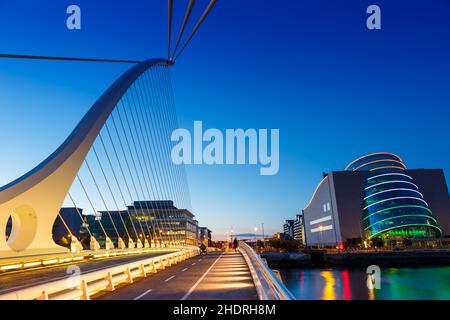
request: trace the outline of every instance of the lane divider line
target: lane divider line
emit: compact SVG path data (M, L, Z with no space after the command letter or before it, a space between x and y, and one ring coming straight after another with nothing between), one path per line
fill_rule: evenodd
M142 294L135 298L134 299L134 300L138 300L140 299L151 292L152 292L152 289L150 289L146 291Z
M225 253L224 251L214 262L209 268L198 280L189 290L181 299L182 300L186 300L192 293L201 282L211 270L219 260Z
M185 268L181 271L184 272L189 269L187 268Z
M175 279L175 275L173 276L172 276L165 280L165 282L167 282L173 279L174 277Z

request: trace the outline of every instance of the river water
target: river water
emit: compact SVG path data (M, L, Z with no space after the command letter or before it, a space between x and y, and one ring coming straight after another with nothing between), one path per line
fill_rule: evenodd
M306 300L412 300L416 299L421 300L450 300L450 266L446 267L397 268L382 268L380 271L380 288L368 289L367 282L367 274L365 269L349 268L313 269L282 269L280 270L284 283L297 299Z

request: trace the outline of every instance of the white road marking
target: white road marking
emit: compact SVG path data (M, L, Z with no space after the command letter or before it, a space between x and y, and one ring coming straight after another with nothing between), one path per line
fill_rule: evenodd
M142 294L135 298L134 299L134 300L138 300L140 299L152 291L152 289L150 289L148 290Z
M181 271L183 272L189 269L187 268L185 268Z
M182 300L186 300L192 293L201 282L211 270L219 260L225 253L225 252L219 256L209 268L198 280L189 290L181 299Z
M193 264L192 262L192 266L196 265L195 261Z
M174 278L175 276L176 275L172 276L165 280L165 282L167 282Z

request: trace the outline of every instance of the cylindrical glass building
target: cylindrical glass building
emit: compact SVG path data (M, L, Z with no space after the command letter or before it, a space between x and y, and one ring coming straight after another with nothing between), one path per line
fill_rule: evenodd
M364 156L354 161L347 166L346 171L369 171L365 186L363 204L363 228L364 240L371 240L378 237L384 241L408 238L434 238L442 236L442 232L427 203L412 177L407 174L405 165L399 156L389 153L377 153Z

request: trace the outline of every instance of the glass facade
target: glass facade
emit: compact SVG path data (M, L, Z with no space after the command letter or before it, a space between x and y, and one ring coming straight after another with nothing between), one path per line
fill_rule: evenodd
M96 215L84 215L86 225L92 234L102 247L105 243L105 232L117 247L118 241L118 236L127 243L130 236L133 241L139 239L143 244L146 239L150 245L197 245L197 232L198 222L194 219L194 215L188 210L175 207L173 201L165 200L157 201L134 201L132 205L127 206L127 210L115 211L101 211ZM82 227L80 232L84 231L86 236L86 229Z
M400 157L390 153L376 153L359 158L347 166L346 171L369 171L364 191L363 208L363 232L365 240L371 240L377 238L384 240L407 238L434 238L439 237L443 234L435 218L418 186L414 182L412 177L407 174L406 167Z

